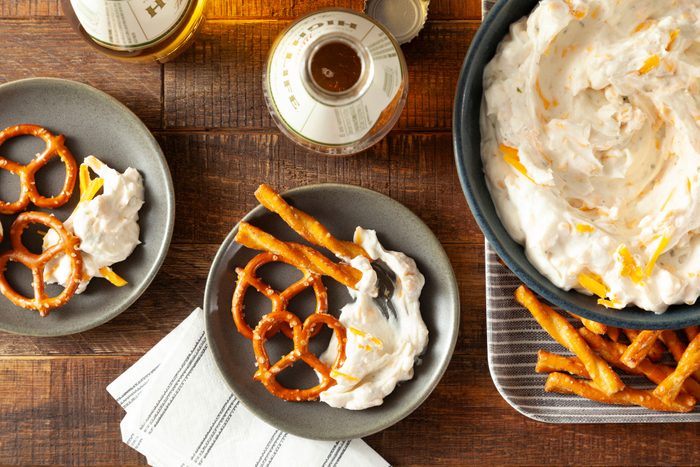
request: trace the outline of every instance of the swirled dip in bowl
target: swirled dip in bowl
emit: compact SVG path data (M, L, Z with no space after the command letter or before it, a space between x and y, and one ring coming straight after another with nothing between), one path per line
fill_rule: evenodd
M700 293L700 38L700 2L689 0L621 0L581 1L543 0L528 18L516 22L484 72L484 99L481 112L482 158L488 186L498 213L510 236L523 245L529 261L557 286L599 296L602 305L619 309L631 304L659 313L672 304L693 304Z

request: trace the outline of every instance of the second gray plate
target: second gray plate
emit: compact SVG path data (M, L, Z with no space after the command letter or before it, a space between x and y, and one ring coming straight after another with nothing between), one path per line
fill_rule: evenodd
M94 155L113 168L122 172L129 167L135 167L144 178L145 202L139 214L141 243L127 260L114 266L114 270L130 283L118 289L103 279L94 279L83 294L77 295L65 306L54 310L44 319L37 312L19 308L0 295L0 329L15 333L43 336L65 335L84 331L110 320L126 309L146 290L162 264L169 246L174 222L174 192L168 165L159 146L147 128L129 109L112 97L85 84L67 80L47 78L33 78L0 85L0 128L26 123L44 126L51 132L64 135L66 144L79 165L87 155ZM45 145L39 138L24 136L9 140L0 147L3 156L18 163L28 163ZM65 171L61 163L52 162L37 173L37 183L44 196L55 194L63 184ZM31 272L21 266L13 265L7 272L8 279L20 292L31 296ZM19 188L18 178L6 171L0 171L0 199L11 201L17 199ZM71 201L62 207L51 212L64 221L74 209L80 196L77 181ZM40 249L41 241L38 235L25 235L27 247ZM0 215L0 220L7 235L15 216ZM0 245L0 253L10 248L8 234ZM57 286L51 286L49 292L60 290ZM37 210L31 203L28 210Z
M288 191L282 195L289 203L313 215L338 238L351 240L356 226L376 230L380 240L386 248L404 252L415 260L426 281L420 300L422 316L429 330L429 343L421 364L415 368L414 378L401 384L385 400L383 405L361 411L353 411L333 408L321 402L290 403L274 397L259 383L253 380L255 365L251 343L237 332L231 314L231 301L236 282L235 267L242 267L257 253L233 242L237 227L226 238L215 257L207 282L204 301L207 339L220 371L241 402L258 417L279 429L303 437L316 439L339 440L363 437L387 428L408 415L426 399L438 383L447 367L455 345L459 327L459 295L456 280L448 258L439 242L427 226L407 208L388 197L366 189L345 185L326 184L303 187ZM278 216L259 206L242 218L285 241L302 241ZM299 273L288 266L276 263L260 269L261 277L279 291L296 278ZM281 373L280 382L291 387L307 387L317 384L314 373L301 364ZM324 278L329 294L329 312L336 316L349 297L345 288ZM252 327L271 307L261 296L252 295L246 302L246 316ZM290 302L289 309L302 315L313 309L314 299L312 293L304 293ZM291 342L279 334L268 343L271 361L290 350ZM314 339L311 349L317 353L327 347L330 332L326 330Z

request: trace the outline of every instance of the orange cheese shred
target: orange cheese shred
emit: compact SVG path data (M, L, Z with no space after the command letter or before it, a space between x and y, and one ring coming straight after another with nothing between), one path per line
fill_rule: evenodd
M640 75L644 75L648 73L660 65L660 58L656 53L647 59L643 65L638 71Z
M591 273L580 273L578 276L578 281L581 286L593 294L596 295L602 299L605 299L609 291L608 287L604 283L602 279L597 274Z
M509 164L529 180L533 183L537 184L529 175L526 168L520 161L518 151L517 149L501 144L499 148L503 155L505 162Z
M680 30L678 29L673 29L669 34L669 41L665 49L669 52L671 51L673 47L680 32Z
M99 271L105 279L106 279L116 287L121 287L128 284L128 282L116 273L109 267L104 267L99 269Z
M645 269L645 273L646 277L650 276L657 261L661 254L668 244L670 238L663 236L659 242L652 256L647 264Z
M621 245L617 251L622 263L622 267L621 276L629 278L636 284L641 284L644 278L644 271L639 267L628 249L625 245Z

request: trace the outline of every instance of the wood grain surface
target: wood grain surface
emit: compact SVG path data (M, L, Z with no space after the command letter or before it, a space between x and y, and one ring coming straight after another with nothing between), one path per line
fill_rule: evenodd
M145 465L145 459L120 441L119 422L124 413L104 388L200 304L210 263L220 243L235 222L256 204L252 191L263 180L282 190L311 183L340 182L364 186L388 195L408 206L430 226L444 245L456 273L461 294L462 322L455 355L444 379L426 403L401 423L366 440L393 465L550 464L616 465L697 464L700 458L699 425L544 425L521 416L499 396L489 376L486 356L483 239L464 201L453 161L451 126L452 105L459 68L481 18L479 0L432 0L428 24L418 38L403 47L410 71L409 99L396 129L379 144L360 155L342 158L322 157L296 147L278 132L265 109L261 88L262 69L271 41L293 18L325 6L361 8L365 0L210 0L206 10L209 20L193 46L183 56L165 65L122 65L93 51L64 21L59 0L13 0L0 2L0 83L32 76L55 76L86 82L113 95L134 111L153 130L168 159L176 188L177 214L173 244L162 269L147 292L126 312L99 328L77 335L58 338L34 338L0 333L0 465Z

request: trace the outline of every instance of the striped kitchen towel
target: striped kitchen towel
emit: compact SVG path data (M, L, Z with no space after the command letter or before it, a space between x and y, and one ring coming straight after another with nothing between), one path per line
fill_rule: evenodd
M521 283L515 275L501 263L493 249L487 244L485 250L486 261L487 327L488 361L492 379L503 398L519 412L536 420L553 423L650 423L673 422L700 422L700 409L696 408L693 412L685 414L655 412L639 407L604 405L571 395L563 395L543 392L547 374L535 374L537 351L541 349L564 355L572 355L548 335L527 311L514 300L514 291ZM639 388L653 388L654 385L641 376L621 375L625 384ZM572 324L579 326L578 322L571 320Z
M253 416L232 393L220 374L208 347L204 329L204 312L198 309L106 388L127 413L121 423L122 438L125 443L145 455L151 466L300 466L347 467L359 465L384 467L389 464L361 440L329 442L303 439L277 430Z

